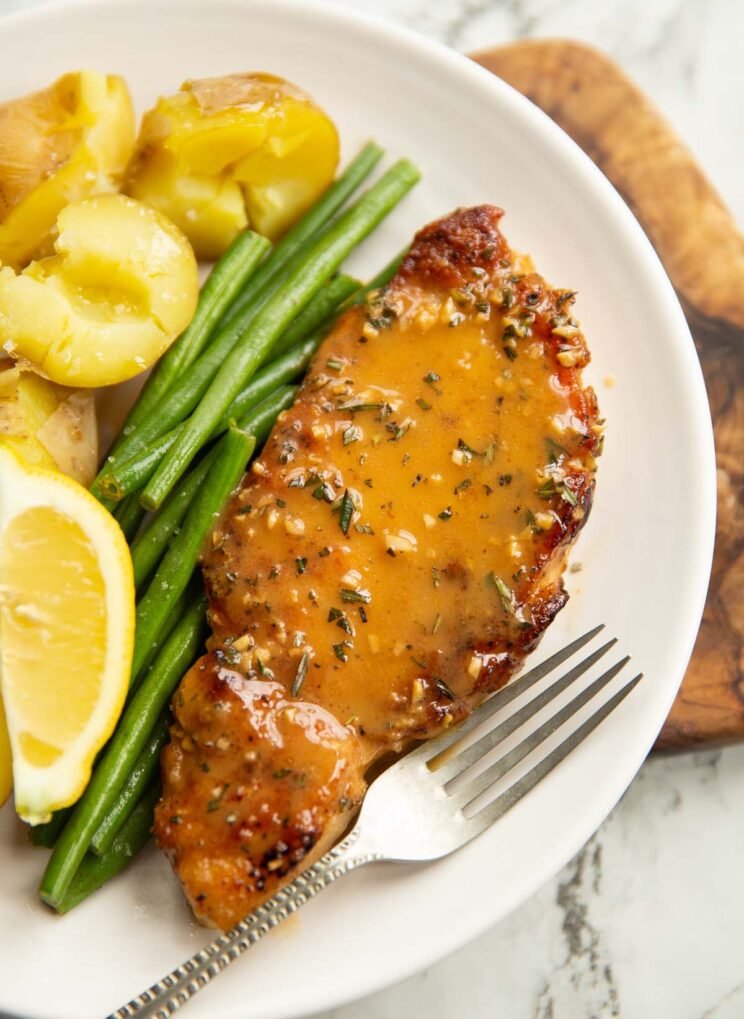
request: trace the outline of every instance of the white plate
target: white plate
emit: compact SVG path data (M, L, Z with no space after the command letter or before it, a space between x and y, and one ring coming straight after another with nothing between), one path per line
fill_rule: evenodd
M506 208L504 230L513 247L533 253L539 271L556 284L579 289L578 311L595 358L590 373L609 424L594 513L575 554L584 571L570 578L573 599L547 636L540 655L600 620L630 648L647 678L608 723L495 828L452 858L428 867L385 866L354 873L311 904L189 1005L188 1016L270 1019L310 1013L374 991L458 948L526 899L580 848L617 801L645 757L677 690L697 631L709 572L714 528L714 459L708 406L693 345L671 286L645 237L618 195L580 150L539 111L495 78L458 55L402 30L333 8L273 0L99 0L59 4L0 22L0 98L38 88L66 70L86 66L125 74L140 108L189 77L260 68L293 78L315 95L338 123L347 158L367 136L381 140L391 156L408 155L423 169L423 181L353 262L364 272L382 265L421 225L463 203L494 202ZM45 856L29 848L6 806L0 822L0 1009L41 1019L88 1019L108 1012L188 956L207 939L204 930L192 924L168 865L150 850L121 878L62 920L43 909L33 895Z

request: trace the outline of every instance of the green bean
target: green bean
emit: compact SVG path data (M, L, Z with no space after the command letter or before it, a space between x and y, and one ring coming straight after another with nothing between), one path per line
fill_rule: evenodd
M197 307L191 323L160 359L148 378L137 400L130 411L120 433L108 455L115 453L125 439L159 402L163 396L201 353L221 318L253 274L270 246L267 239L247 229L239 234L214 265L200 292Z
M142 678L153 664L160 649L182 617L187 605L187 596L185 591L174 602L156 636L152 642L136 674L132 673L130 683L130 698Z
M202 594L192 598L189 609L166 642L153 667L126 708L103 756L93 774L67 825L55 844L39 889L41 900L56 908L63 899L96 831L121 791L134 764L147 741L157 720L174 688L192 662L203 639L205 624L205 600Z
M214 438L226 430L231 420L238 420L280 386L295 379L305 368L320 342L320 337L316 334L269 363L259 372L238 395L213 431ZM127 498L144 486L152 475L165 454L175 441L183 426L179 425L128 459L99 476L99 486L107 494L120 499Z
M251 411L237 423L240 429L249 431L256 439L257 446L262 445L268 436L274 424L279 413L293 404L298 386L282 386L269 397Z
M116 503L112 512L127 540L130 544L139 529L146 513L136 497L124 499Z
M319 344L319 338L315 334L285 352L282 356L271 362L255 376L230 405L228 411L215 428L213 435L220 434L227 428L231 420L244 421L252 410L270 399L279 388L296 379L303 373ZM250 425L244 428L253 434L256 434Z
M168 739L169 731L169 712L166 710L161 714L148 740L140 752L120 793L99 825L91 840L91 850L100 857L108 853L122 828L158 771L161 751Z
M198 404L219 368L225 361L242 334L237 326L221 332L189 369L188 377L167 393L154 409L120 445L115 456L108 457L92 486L94 494L100 493L103 479L117 464L129 459L137 452L145 448L182 422ZM250 313L258 313L258 303Z
M72 812L74 806L69 806L55 811L49 821L29 828L28 835L30 842L35 846L46 848L52 848Z
M164 458L143 492L140 501L149 510L157 509L185 471L197 452L209 439L215 426L284 330L356 245L360 243L391 210L419 178L419 171L408 160L400 160L345 213L337 220L327 234L320 238L258 313L250 327L222 364L201 401L187 421L183 430Z
M171 494L161 508L151 519L131 547L135 586L139 589L160 560L169 542L178 529L188 509L220 449L220 445L216 445L198 463ZM275 392L238 420L239 428L255 436L257 446L262 444L280 412L292 403L297 387L280 386Z
M130 550L132 559L135 587L139 590L160 561L171 539L177 532L187 512L213 463L219 448L214 446L200 461L174 491L158 513L154 515L132 545Z
M160 796L160 783L155 783L145 794L142 799L136 806L108 851L102 857L87 852L70 883L63 897L54 904L57 912L64 915L125 868L149 840L152 830L155 807Z
M189 509L181 529L172 542L146 590L136 607L136 622L132 669L132 676L136 678L153 641L157 638L169 612L188 584L206 536L230 493L237 484L255 447L255 439L231 425L220 451Z
M179 424L144 448L136 452L129 458L119 463L106 467L97 480L98 491L104 491L113 497L114 493L121 503L128 503L131 498L139 505L137 493L152 475L165 454L182 430L183 425Z
M322 326L334 318L339 307L353 294L357 292L361 284L353 278L344 274L339 274L323 286L296 317L274 345L270 351L272 358L289 349L306 337L313 334Z
M370 174L383 155L383 149L374 142L368 142L341 175L309 210L284 236L276 245L251 281L249 286L244 289L226 315L222 325L227 325L235 321L258 294L262 292L270 281L276 279L279 273L292 259L315 243L321 230Z

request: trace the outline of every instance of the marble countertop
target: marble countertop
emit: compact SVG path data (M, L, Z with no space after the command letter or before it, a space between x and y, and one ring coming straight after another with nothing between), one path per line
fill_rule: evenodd
M579 854L546 887L489 932L444 961L391 989L324 1015L321 1019L600 1019L740 1019L744 1014L744 884L740 881L744 825L744 746L649 760L607 821ZM605 50L647 91L693 150L744 227L744 134L741 113L744 102L744 11L739 0L435 0L335 0L348 6L388 17L466 52L523 37L567 36L584 40ZM0 14L30 5L35 0L0 0Z

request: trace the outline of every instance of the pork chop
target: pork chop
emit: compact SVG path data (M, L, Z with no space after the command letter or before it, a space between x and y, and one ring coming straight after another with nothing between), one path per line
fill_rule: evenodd
M513 675L567 599L562 580L567 554L590 510L601 431L594 392L582 385L581 373L590 356L571 309L573 292L553 289L507 246L498 226L502 210L484 206L459 211L421 230L392 282L341 317L316 354L293 408L284 412L211 535L202 563L210 603L211 649L187 674L173 700L174 726L163 757L163 793L154 828L199 919L227 929L330 847L346 828L365 791L364 773L376 758L457 722Z

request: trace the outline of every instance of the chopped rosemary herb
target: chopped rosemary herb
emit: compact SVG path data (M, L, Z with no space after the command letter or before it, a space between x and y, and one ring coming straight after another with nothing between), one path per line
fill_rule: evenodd
M385 404L381 403L363 403L355 403L343 404L338 407L339 410L347 411L351 413L373 410L381 410Z
M308 652L304 652L299 662L298 666L292 686L291 693L293 697L297 697L304 681L308 669L309 657Z
M355 529L358 533L362 533L370 535L374 535L374 531L370 524L356 524Z
M423 381L431 385L437 382L441 381L441 376L431 370L423 377Z
M269 679L273 679L274 675L273 670L264 665L260 657L257 657L256 659L258 671L262 676Z
M356 425L349 425L343 432L342 437L343 445L346 446L358 441L362 439L362 430Z
M561 498L571 506L575 506L579 503L577 497L571 488L564 482L561 487Z
M333 645L333 650L335 655L340 661L344 663L348 661L348 656L346 652L346 649L351 646L349 642L345 641Z
M445 520L449 520L452 516L452 510L449 505L445 510L441 511L438 515L440 519Z
M399 426L395 425L392 430L393 432L391 439L387 441L399 441L406 433L409 429L410 425L409 423L405 423Z
M465 478L454 488L454 493L457 494L471 487L472 483L471 479Z
M348 535L349 528L354 511L354 502L347 488L345 490L341 501L339 523L342 531L344 535Z
M340 591L341 601L348 603L362 603L367 604L371 602L371 595L368 591L364 590L351 589L347 588L342 588Z
M358 605L358 612L362 623L367 624L368 618L366 612L363 605Z
M229 787L229 783L223 783L223 787L216 797L208 802L207 809L208 812L213 812L217 810L225 793Z
M343 616L343 612L337 608L333 607L329 610L328 621L332 622L342 617Z
M441 613L437 612L431 629L431 633L435 634L439 631L441 623Z
M364 482L365 486L371 489L373 487L373 483L371 478L366 478L368 479L364 479Z
M285 500L281 499L282 498L278 498L275 500L277 507L281 508L285 508L286 504Z
M329 483L325 482L313 490L312 494L315 499L324 501L330 503L334 502L334 493L332 488Z
M500 597L505 610L512 615L514 614L514 604L513 593L503 580L490 571L486 578L486 582L495 587Z
M291 774L291 769L287 768L280 768L273 773L273 778L280 780L285 778Z
M442 678L435 678L434 684L439 693L447 699L451 701L455 701L455 694Z
M415 656L411 655L411 660L418 666L422 669L427 670L428 668L428 664L422 660L415 657Z
M462 438L458 438L457 449L468 454L472 457L481 455L480 453L465 442Z
M322 558L326 557L330 555L331 551L330 547L327 546L319 550L318 556Z
M355 635L354 629L350 621L346 615L342 614L337 621L336 625L347 633L353 636Z
M422 398L418 398L416 401L417 404L422 410L427 411L431 409L432 405L428 403Z
M578 500L574 492L568 486L564 480L560 480L556 481L555 477L551 477L537 490L537 494L544 499L550 499L555 495L559 494L563 500L571 506L577 506Z
M550 436L545 436L544 441L550 462L554 464L559 462L561 456L568 456L569 454L566 448Z
M304 557L299 557L295 559L297 574L300 575L304 574L306 569L307 563L307 559Z

